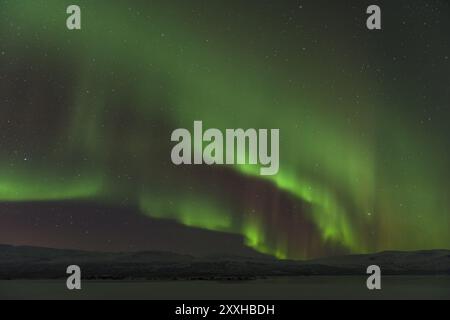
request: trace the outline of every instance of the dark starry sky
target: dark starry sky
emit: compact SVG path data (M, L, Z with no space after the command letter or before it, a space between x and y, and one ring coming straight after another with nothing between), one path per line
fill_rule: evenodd
M448 248L450 241L449 159L450 43L450 6L448 1L267 1L112 1L0 0L0 243L98 250L166 250L191 253L230 252L240 254L266 253L282 258L305 258L351 252ZM261 177L250 167L175 167L170 161L170 133L177 128L192 128L193 120L202 120L208 128L280 128L280 173L274 177ZM82 8L82 31L67 31L65 7L76 2ZM368 31L365 25L367 5L377 3L382 9L382 31Z

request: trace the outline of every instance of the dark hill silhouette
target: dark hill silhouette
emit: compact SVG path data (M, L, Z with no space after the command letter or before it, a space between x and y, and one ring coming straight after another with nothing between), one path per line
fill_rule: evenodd
M54 279L66 277L65 271L68 265L75 264L81 266L84 279L233 279L252 279L279 276L345 275L365 275L367 266L375 264L380 266L383 274L400 275L425 275L450 274L450 250L437 250L410 252L401 252L393 251L370 254L339 256L306 261L277 260L271 257L262 255L256 258L215 254L214 256L198 257L167 252L150 251L146 252L129 252L121 253L93 252L31 247L20 247L5 245L0 245L0 279Z

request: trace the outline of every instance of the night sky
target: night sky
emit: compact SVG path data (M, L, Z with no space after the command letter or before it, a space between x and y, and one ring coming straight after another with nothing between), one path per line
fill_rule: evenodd
M289 1L245 0L210 1L0 0L0 243L97 250L165 250L187 253L269 254L281 258L308 258L347 253L361 253L390 250L450 249L450 2L442 0L356 1ZM278 175L261 177L258 166L174 166L171 161L171 132L178 128L192 129L194 120L201 120L206 128L280 128L280 170ZM66 7L77 3L82 9L82 31L69 31L66 27ZM366 7L377 3L382 9L382 31L369 31L366 27Z

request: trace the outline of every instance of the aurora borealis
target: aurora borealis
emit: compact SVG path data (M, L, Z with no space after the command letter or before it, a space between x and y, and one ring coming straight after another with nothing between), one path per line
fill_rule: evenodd
M450 100L450 10L448 2L437 0L424 3L420 1L377 1L383 10L383 31L368 31L365 26L366 1L345 1L340 4L321 1L184 1L28 0L14 1L0 0L0 203L94 203L99 206L130 208L151 219L173 221L184 227L240 236L247 247L281 258L308 258L343 253L450 248L449 104ZM280 170L276 176L260 176L258 167L245 165L176 167L170 162L171 132L177 128L188 128L199 119L209 128L280 128ZM67 6L76 2L82 9L82 31L68 31L65 26ZM18 232L0 240L14 243L27 236ZM0 206L0 233L5 233L8 225L1 221L7 207ZM126 241L127 234L118 234L116 241Z

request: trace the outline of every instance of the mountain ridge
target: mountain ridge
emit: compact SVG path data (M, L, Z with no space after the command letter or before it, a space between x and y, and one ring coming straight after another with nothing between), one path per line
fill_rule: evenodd
M154 280L159 279L201 279L208 280L233 279L242 280L281 276L347 275L366 275L366 270L369 265L380 265L383 274L390 275L450 275L450 250L441 249L437 250L403 251L386 251L370 254L356 254L299 261L289 260L277 260L269 256L251 257L215 254L207 256L195 256L162 251L108 252L100 252L58 249L24 246L0 245L0 279L54 279L68 277L65 273L67 266L74 264L79 265L83 271L83 279L113 279L117 280L134 279Z

